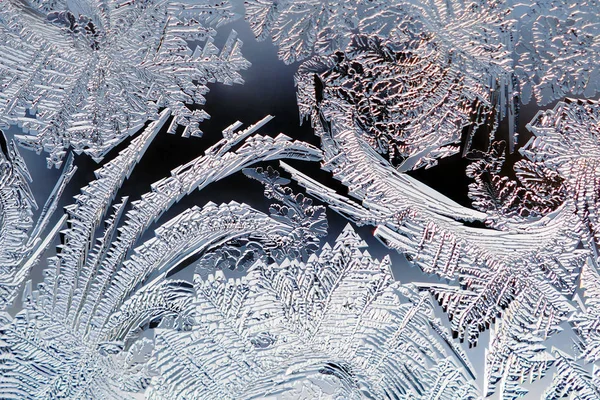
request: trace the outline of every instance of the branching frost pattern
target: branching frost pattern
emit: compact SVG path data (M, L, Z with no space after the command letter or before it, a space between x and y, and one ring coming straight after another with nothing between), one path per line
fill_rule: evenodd
M240 121L225 129L221 140L155 183L137 200L116 196L156 135L183 127L183 136L201 136L199 123L209 116L200 107L211 83L243 83L241 70L251 67L233 30L220 50L214 44L218 29L238 17L229 1L133 1L7 0L0 3L0 122L3 128L18 125L25 134L0 138L0 398L215 398L327 398L474 399L497 394L502 400L526 396L529 382L547 381L543 399L600 398L600 271L599 267L600 105L595 100L565 98L568 94L592 98L598 90L598 2L590 0L574 6L567 1L395 1L247 0L244 17L258 40L272 40L283 63L299 63L295 77L299 112L320 139L321 149L285 135L256 134L273 118L269 115L244 130ZM161 216L185 196L238 172L264 185L264 196L274 202L267 213L239 202L193 206L166 220ZM437 281L402 283L393 277L391 258L375 259L350 224L328 245L327 208L358 224L374 226L374 236ZM471 207L461 205L413 178L408 172L436 166L441 158L459 154L467 158ZM31 176L17 146L48 153L48 165L63 169L37 220L32 217L38 206L30 188ZM102 165L58 221L52 222L63 192L77 169L72 152L89 155ZM552 108L540 111L527 126L532 139L522 144L515 129L520 106L533 100L543 106L560 99ZM317 163L349 190L340 194L290 164L289 159ZM478 371L464 346L486 345L484 371ZM44 269L44 282L34 289L28 280L33 269ZM57 255L44 260L45 252L61 233ZM119 154L105 161L106 154L124 140L129 142ZM180 271L194 268L193 280L179 279ZM284 174L262 163L279 159ZM509 156L518 146L521 159L507 166ZM570 331L573 346L555 346ZM508 124L508 137L499 139L501 124ZM144 235L157 220L159 225L150 237ZM489 343L481 343L483 331L489 331ZM21 311L10 310L20 296ZM306 194L289 187L293 180Z
M201 109L190 109L188 104L204 104L209 82L231 84L244 82L238 71L250 66L240 53L241 43L233 30L223 49L219 50L214 44L215 28L235 18L229 2L179 1L124 2L114 0L97 4L93 1L55 2L38 1L31 4L10 0L0 4L0 50L4 56L0 64L2 75L0 86L0 123L18 124L31 134L18 137L21 143L39 152L48 151L48 164L58 166L69 148L79 152L85 151L97 160L126 137L136 132L149 120L156 119L160 110L166 107L172 110L174 116L169 131L174 134L178 124L184 126L183 136L199 136L201 132L197 124L209 115Z

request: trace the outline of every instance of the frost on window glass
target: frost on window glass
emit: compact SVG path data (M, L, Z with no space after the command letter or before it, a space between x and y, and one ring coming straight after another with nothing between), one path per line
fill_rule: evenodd
M59 165L67 150L84 151L98 159L118 143L137 131L149 120L157 119L160 109L169 108L175 117L169 130L173 132L178 124L185 126L183 136L200 135L198 123L209 116L201 109L191 110L186 104L204 104L208 81L229 84L244 82L239 71L250 66L240 53L241 44L233 30L222 50L213 45L216 28L235 18L228 2L180 1L40 1L3 1L0 7L0 50L3 55L1 62L0 122L20 125L30 134L17 137L22 144L39 152L49 152L48 165Z
M518 399L600 399L600 105L598 101L600 4L595 1L371 0L249 0L245 1L169 0L0 0L0 367L0 399ZM156 144L172 133L180 133L183 147ZM292 112L282 111L290 95Z

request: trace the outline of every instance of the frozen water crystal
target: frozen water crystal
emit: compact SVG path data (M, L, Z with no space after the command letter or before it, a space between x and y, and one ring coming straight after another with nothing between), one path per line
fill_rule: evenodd
M169 111L165 110L115 158L102 166L96 173L97 178L81 190L74 204L66 208L69 228L62 232L62 251L49 261L43 284L34 292L29 285L25 291L23 309L0 330L2 350L8 357L1 366L0 398L127 398L147 387L151 377L148 364L153 342L139 334L153 322L172 319L171 328L180 330L189 328L193 314L191 285L184 281L164 278L187 258L213 250L233 240L251 239L283 254L294 254L290 247L303 245L295 241L301 229L308 229L304 235L322 235L324 219L318 209L305 202L294 205L298 197L275 196L286 204L304 209L307 228L297 219L270 217L245 205L233 202L219 206L210 202L203 207L192 207L156 228L154 237L135 247L137 240L156 218L186 194L254 163L269 158L319 159L320 153L316 148L281 135L274 138L256 135L247 138L268 121L268 117L243 131L236 131L237 123L224 132L225 137L202 156L173 171L171 176L155 183L152 191L143 196L125 213L126 198L114 205L114 212L106 219L103 233L97 229L122 182L142 156L149 143L169 118ZM245 141L236 151L229 150L240 141ZM125 220L120 228L119 221L123 216Z
M243 82L239 71L251 65L240 54L241 42L233 31L221 51L213 44L216 28L235 18L230 3L189 0L169 1L125 2L114 0L97 3L93 1L37 1L30 4L24 1L8 0L0 4L0 51L3 55L0 65L0 123L20 125L31 134L18 137L22 144L39 152L43 150L49 153L48 166L59 165L67 150L84 151L99 160L112 148L126 137L136 132L149 120L156 119L159 111L165 107L171 109L174 116L170 130L174 134L177 125L185 125L184 136L197 136L201 134L197 123L209 117L204 110L189 108L188 104L203 104L210 81L230 84Z
M460 347L453 347L449 334L434 315L431 297L410 284L402 285L391 278L389 258L374 260L366 249L366 245L348 225L332 246L326 244L306 262L286 259L282 264L256 263L242 280L226 279L222 273L195 279L195 320L190 331L180 332L169 329L157 330L155 355L152 364L160 373L152 382L149 399L205 398L240 399L275 396L282 399L303 399L326 398L361 399L366 395L377 398L419 398L433 395L442 399L476 399L476 391L469 376L461 373L456 364L462 362L471 367Z
M273 41L282 62L294 65L298 110L318 137L321 148L281 133L273 136L257 134L273 117L269 115L243 130L239 121L224 129L222 138L129 201L122 187L157 135L183 127L183 136L201 136L198 124L209 116L201 108L210 83L244 83L240 71L249 67L234 30L218 50L217 28L237 18L229 1L183 0L0 0L0 125L23 128L24 134L0 139L0 399L117 399L145 397L151 399L477 399L494 395L503 400L527 396L532 384L545 384L542 399L573 398L591 400L600 399L600 217L600 102L564 96L593 97L598 90L598 1L535 0L517 1L405 0L246 0L245 19L257 39ZM239 172L263 185L265 197L273 202L266 212L242 202L205 202L175 211L172 206L188 195ZM391 257L375 258L350 224L328 242L328 208L359 225L372 225L374 236L431 278L408 282L393 276ZM436 167L441 158L464 155L470 204L460 204L414 178L413 170ZM48 154L48 165L63 168L40 213L30 186L32 178L17 145ZM102 164L61 216L53 216L76 169L73 153L85 153ZM551 109L540 110L527 126L531 139L519 144L516 128L520 106L533 98L541 106L560 99ZM313 163L342 184L327 186L291 160ZM121 152L103 161L109 150L125 140ZM476 359L469 346L485 346L485 354ZM33 271L43 271L42 283L33 288ZM44 261L47 249L57 241L57 251ZM283 174L266 162L279 160Z

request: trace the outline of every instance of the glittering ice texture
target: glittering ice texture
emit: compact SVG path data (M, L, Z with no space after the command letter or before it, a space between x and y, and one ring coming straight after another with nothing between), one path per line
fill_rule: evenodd
M543 105L570 94L591 97L600 91L600 69L599 65L600 35L600 22L598 18L600 4L594 0L579 2L575 4L567 0L549 1L508 2L515 4L510 9L510 17L516 20L518 30L514 47L517 60L515 71L522 84L522 99L526 104L533 95L537 102Z
M565 329L560 326L570 321L581 340L579 345L582 359L594 353L597 318L593 307L597 285L597 226L598 189L597 168L597 102L569 100L556 106L554 110L539 113L529 126L534 136L522 151L527 159L516 166L518 182L505 178L488 180L490 172L498 174L502 158L497 148L471 166L470 174L476 178L470 193L483 213L463 207L381 161L379 156L367 147L359 128L349 130L342 115L322 119L314 125L323 139L325 168L346 185L358 203L327 188L286 164L284 168L310 193L327 203L334 209L359 223L378 226L375 233L386 245L403 253L425 272L449 279L457 284L417 284L421 288L433 293L450 317L451 326L457 336L476 344L481 331L492 328L486 359L484 394L490 395L499 390L502 398L515 398L528 393L520 384L525 379L534 381L543 377L552 365L560 371L548 393L564 390L597 395L597 386L584 369L559 350L547 351L543 341ZM579 284L586 288L586 304L571 301ZM469 220L488 223L491 229L477 228L468 225ZM569 370L585 383L574 383Z
M598 2L590 0L576 5L566 1L355 0L247 0L244 20L259 40L272 40L283 63L294 65L298 111L311 127L321 147L284 135L257 134L273 117L268 115L246 128L238 121L223 130L223 137L130 200L121 189L157 135L183 130L183 136L201 136L199 123L209 116L201 108L210 83L243 83L241 71L249 67L234 30L217 49L217 29L238 18L230 2L197 0L6 0L0 2L0 124L5 128L21 127L23 134L0 138L0 398L13 399L364 399L514 399L528 395L531 384L544 384L542 399L571 398L593 400L600 398L600 113L599 101L565 96L593 97L598 90ZM267 212L243 202L204 203L172 211L178 201L236 173L251 186L259 182L271 204ZM469 204L460 204L416 179L413 173L457 154L465 157ZM380 242L420 269L422 280L405 282L388 255L376 259L350 223L342 230L330 229L326 210L334 210L357 225L370 225ZM30 186L32 177L16 145L48 154L48 165L63 168L40 212ZM73 152L89 154L101 166L59 217L53 217L76 169ZM534 98L540 106L560 99L551 109L540 110L526 127L530 140L521 144L516 130L520 106ZM341 183L327 185L300 166L310 163ZM486 347L478 360L472 346ZM33 272L44 271L33 288ZM107 156L122 141L121 152ZM48 258L51 244L60 243Z
M251 64L240 54L241 43L233 30L222 50L213 45L216 28L236 18L229 3L190 0L127 2L113 0L100 2L85 0L75 2L63 1L48 2L40 0L31 4L16 0L7 0L0 3L0 51L3 56L0 62L0 122L20 125L31 134L18 137L21 143L39 152L48 151L48 166L59 165L67 150L84 151L99 160L103 155L126 137L136 132L149 120L157 118L160 109L170 108L174 116L170 130L174 134L177 125L185 126L184 136L197 136L201 134L198 123L209 116L202 109L189 109L188 104L204 104L208 82L231 84L244 82L238 72Z
M25 289L23 309L0 330L0 336L6 361L1 366L0 398L125 398L146 388L150 381L147 364L152 342L139 334L153 321L170 320L172 329L187 329L193 313L190 309L193 294L190 284L180 280L164 279L188 258L245 238L260 243L269 251L294 254L293 247L304 243L296 241L303 222L296 219L272 217L235 202L218 206L213 203L189 209L156 228L154 237L135 247L136 241L155 219L185 194L261 160L281 158L318 159L319 151L310 145L293 141L282 135L275 138L255 136L245 139L269 119L238 132L232 127L224 132L225 138L208 150L205 155L174 171L171 176L153 184L153 191L142 196L129 211L123 212L127 198L114 205L114 212L106 219L104 231L97 229L121 184L143 154L148 144L168 119L169 111L163 111L159 119L152 123L119 154L96 172L97 179L82 189L74 204L66 208L69 226L62 234L62 251L49 261L40 290ZM307 235L322 235L326 223L318 209L305 203L296 204L297 196L281 198L289 206L301 208L305 213ZM244 143L234 152L228 152L231 146L244 139ZM126 220L118 230L118 223L122 217Z
M366 245L348 225L332 246L326 244L306 262L286 259L280 264L255 263L243 279L229 280L220 273L194 279L195 299L194 303L195 319L189 332L180 332L169 329L157 329L155 354L152 364L160 373L152 382L149 399L207 398L245 399L275 396L282 399L315 398L361 399L366 395L376 398L416 398L432 396L442 399L475 399L477 393L469 376L462 373L456 363L468 361L459 347L453 347L449 333L434 315L432 299L413 285L396 283L391 276L389 259L374 260L366 249Z

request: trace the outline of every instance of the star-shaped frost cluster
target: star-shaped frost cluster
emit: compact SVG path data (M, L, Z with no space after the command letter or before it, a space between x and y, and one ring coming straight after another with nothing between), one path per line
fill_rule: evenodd
M171 108L174 118L169 131L174 133L178 124L184 126L183 136L197 136L202 134L197 124L209 116L203 110L189 106L204 103L209 82L229 84L244 82L238 72L251 64L240 54L241 42L233 31L220 51L213 43L217 28L236 18L228 1L212 2L202 0L125 2L114 0L98 3L91 1L44 1L28 2L8 0L0 3L0 123L17 124L31 134L18 137L21 144L38 152L48 151L48 166L58 166L69 148L89 154L98 160L123 139L139 130L149 120L157 119L160 109Z

